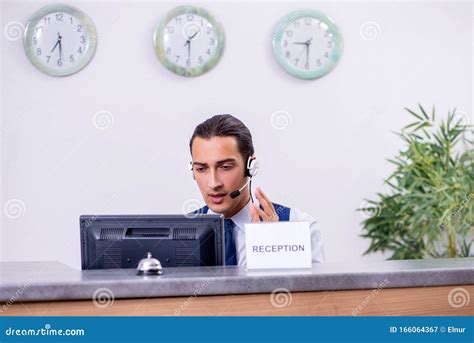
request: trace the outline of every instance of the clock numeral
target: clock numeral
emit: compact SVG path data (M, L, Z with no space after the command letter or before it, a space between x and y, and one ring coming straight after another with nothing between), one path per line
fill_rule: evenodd
M77 25L77 32L82 32L82 25Z
M175 55L176 59L175 63L176 62L178 62L180 57L180 55Z
M284 40L283 45L283 47L287 47L288 45L288 41L286 40Z
M80 43L85 43L86 41L85 36L80 36Z
M211 55L211 49L208 49L206 53L209 55Z
M299 59L295 59L294 65L297 66L297 65L299 61Z
M293 24L295 28L299 28L300 23L298 22L300 21L294 21Z
M56 20L59 21L63 21L63 14L61 13L57 13L56 16Z
M174 31L174 27L172 26L167 26L166 29L167 33L172 34Z
M70 23L73 24L73 17L70 17Z
M308 70L310 69L310 66L308 61L306 64L305 62L305 69Z
M166 54L169 55L171 54L171 48L168 47L166 50Z
M186 65L188 68L191 64L191 61L192 60L188 59L186 61Z
M35 46L38 42L38 38L35 36L33 36L33 43Z
M208 28L207 26L206 32L207 34L211 34L212 32L212 28L210 25Z
M194 15L192 14L188 14L187 17L187 21L193 21L194 17Z
M45 24L50 24L50 17L46 17L44 18Z
M72 64L75 60L74 55L70 55L70 58L69 59Z
M329 52L327 52L323 55L327 58L329 58Z
M320 59L317 59L317 65L318 67L321 66L321 62Z
M290 37L294 34L293 33L291 30L287 30L285 31L287 36Z
M41 48L37 48L37 51L36 52L38 56L41 55Z
M288 59L289 59L291 55L290 52L291 51L286 51L285 57Z
M332 46L332 41L329 41L327 45L328 48L331 48Z
M60 59L58 59L57 64L60 68L62 65L62 60Z
M214 45L215 43L215 38L211 37L209 43L210 45Z
M181 17L176 17L175 19L175 23L179 25L181 25Z
M310 18L305 18L304 22L305 22L306 25L311 25L312 23L312 19Z
M79 47L77 51L78 53L82 53L82 47Z
M198 63L201 64L203 63L203 59L202 56L199 56L198 59Z
M49 63L51 56L47 55L49 56L46 56L47 60L47 63Z

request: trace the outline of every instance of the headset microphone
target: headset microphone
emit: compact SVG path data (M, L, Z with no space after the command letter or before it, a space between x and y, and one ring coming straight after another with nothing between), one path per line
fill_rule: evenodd
M240 196L242 190L248 185L250 185L250 189L249 190L252 203L254 202L253 200L251 188L251 182L253 177L257 174L259 168L258 159L257 161L255 157L248 157L245 174L248 180L239 190L232 191L234 192L229 193L229 196L233 199L238 198L236 197Z
M242 190L250 183L251 179L252 178L248 178L248 181L238 190L236 190L230 193L229 196L233 199L237 198L241 193Z

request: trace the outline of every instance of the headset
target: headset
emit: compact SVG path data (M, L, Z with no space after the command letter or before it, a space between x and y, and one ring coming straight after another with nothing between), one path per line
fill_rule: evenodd
M241 192L248 184L249 186L250 195L252 203L254 203L253 196L252 197L251 184L252 178L257 175L259 168L259 164L258 160L254 157L250 156L247 161L246 165L245 174L245 178L247 178L247 180L243 186L240 189L230 192L229 195L232 199L234 199L241 195ZM195 178L193 168L193 163L191 160L189 163L189 168L192 174L193 178L194 180Z

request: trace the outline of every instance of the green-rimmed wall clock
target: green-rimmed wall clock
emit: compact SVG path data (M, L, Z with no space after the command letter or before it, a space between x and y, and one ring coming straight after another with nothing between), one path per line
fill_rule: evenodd
M156 29L153 36L155 51L159 60L164 66L178 75L187 76L198 76L203 74L212 69L218 62L222 55L225 42L225 36L223 28L218 19L202 8L193 6L180 6L170 11L160 23Z
M41 71L49 75L56 76L65 76L73 74L77 72L86 66L92 58L96 49L97 41L97 34L92 20L83 12L78 9L68 5L60 4L52 4L41 8L30 17L25 28L23 43L25 50L27 56L33 65Z
M314 79L323 76L331 71L337 64L342 54L343 48L343 41L341 33L333 20L324 14L313 10L298 10L290 13L279 21L275 29L272 42L274 55L279 63L285 71L294 76L303 79Z

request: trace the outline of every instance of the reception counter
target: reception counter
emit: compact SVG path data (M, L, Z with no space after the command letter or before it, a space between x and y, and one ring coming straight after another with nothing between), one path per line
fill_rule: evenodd
M161 276L137 276L135 270L118 269L100 270L77 270L58 262L0 262L0 315L197 315L472 315L474 311L474 258L458 259L438 259L387 261L355 264L351 263L334 263L314 264L311 269L254 271L239 267L199 267L165 268Z

